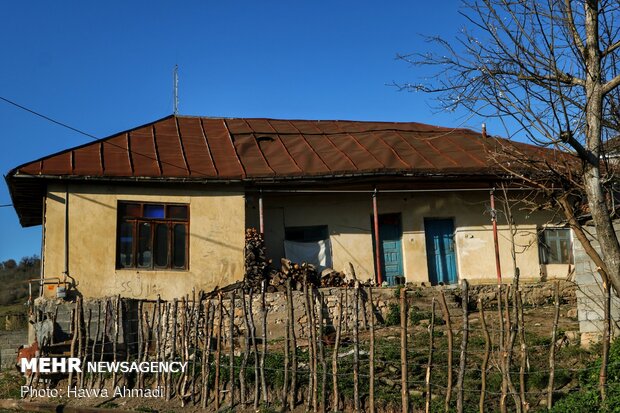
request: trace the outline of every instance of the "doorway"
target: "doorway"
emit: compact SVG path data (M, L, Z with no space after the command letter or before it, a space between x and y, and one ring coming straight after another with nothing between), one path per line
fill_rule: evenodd
M401 213L393 213L391 214L379 214L378 219L379 226L380 252L380 262L383 278L390 285L404 284L404 272L402 254L402 236ZM376 237L374 233L374 225L370 225L373 230L373 251L376 247ZM375 267L377 265L375 256Z
M425 218L424 222L426 246L429 279L431 285L446 284L453 284L457 283L457 277L456 260L454 236L454 223L453 219L435 219Z

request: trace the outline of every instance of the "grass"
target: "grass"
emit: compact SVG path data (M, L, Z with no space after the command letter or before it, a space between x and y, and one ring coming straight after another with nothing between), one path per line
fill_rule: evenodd
M20 391L20 387L25 384L25 380L23 376L19 375L17 372L10 370L7 370L0 372L0 399L11 399L20 398L21 394Z

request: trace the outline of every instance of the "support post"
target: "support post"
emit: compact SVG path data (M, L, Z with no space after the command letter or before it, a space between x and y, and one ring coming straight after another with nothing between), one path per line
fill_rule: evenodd
M260 190L259 197L259 226L260 234L264 236L264 216L263 199L263 195L262 190Z
M377 285L380 286L382 285L383 281L380 256L380 247L379 224L378 215L377 194L377 190L375 187L373 194L373 221L374 225L375 245L375 253L376 273L376 277Z
M62 281L66 282L67 277L69 273L69 194L68 183L66 187L65 198L65 205L64 236L64 272L63 270L64 280Z
M497 227L497 212L495 208L494 188L490 192L490 198L491 216L493 232L494 247L497 277L498 285L500 285L502 281L501 267L499 251L499 245Z

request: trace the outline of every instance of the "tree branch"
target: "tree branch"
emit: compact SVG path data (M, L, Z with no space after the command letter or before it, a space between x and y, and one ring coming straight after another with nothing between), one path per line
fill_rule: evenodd
M602 57L604 57L608 55L620 47L620 41L617 41L615 42L609 46L601 53Z
M620 75L617 75L603 85L603 95L605 95L613 90L619 86L620 86Z
M565 0L564 5L565 3L566 11L567 23L567 27L572 37L574 44L577 48L580 54L582 59L584 58L585 54L585 47L583 42L578 33L575 22L572 9L571 0Z

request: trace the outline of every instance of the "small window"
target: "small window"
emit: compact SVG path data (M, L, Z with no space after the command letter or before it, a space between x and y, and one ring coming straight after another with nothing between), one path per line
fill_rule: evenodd
M572 246L570 229L564 228L548 228L541 231L539 243L540 259L542 264L572 264Z
M285 257L295 263L301 263L305 262L316 266L319 272L326 268L332 268L332 257L329 233L327 224L317 226L285 227L285 238L284 245Z
M300 242L317 242L323 240L329 239L328 225L320 225L318 226L311 226L289 227L285 227L285 240L289 241Z
M117 268L160 269L175 269L186 270L188 266L188 241L189 209L187 205L126 202L119 202L118 207L117 251Z

